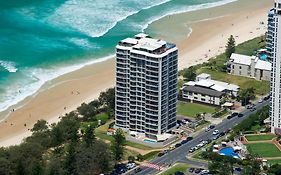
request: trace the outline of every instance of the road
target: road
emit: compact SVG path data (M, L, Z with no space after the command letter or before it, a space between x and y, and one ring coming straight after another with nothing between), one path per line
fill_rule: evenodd
M189 149L195 146L200 143L200 140L205 140L213 138L215 136L211 135L214 129L208 132L203 131L198 134L194 139L190 141L186 144L181 146L182 147L177 148L169 153L161 157L158 157L149 162L160 166L164 166L176 163L177 162L185 162L195 166L202 166L206 165L206 164L199 162L193 161L186 159ZM250 116L250 114L255 113L256 111L269 104L269 100L265 101L261 102L263 103L258 103L256 104L256 108L257 110L253 112L247 109L240 113L244 114L244 116L240 118L239 117L235 117L231 119L227 119L223 120L220 124L216 125L216 129L220 131L220 132L225 131L230 128L232 128L239 123ZM146 167L142 167L142 171L136 174L137 175L144 175L153 174L157 172L155 169Z

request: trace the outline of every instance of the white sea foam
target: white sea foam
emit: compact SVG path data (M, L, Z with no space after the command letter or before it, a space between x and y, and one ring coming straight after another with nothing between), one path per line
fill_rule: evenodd
M9 72L13 73L17 72L18 69L16 68L15 63L10 61L6 61L0 60L0 66L2 67Z
M102 14L102 12L96 13L95 15L92 13L94 10L90 8L95 8L94 3L90 4L86 3L87 8L82 8L81 7L82 11L73 10L70 6L75 6L84 3L84 0L78 1L71 0L56 11L55 15L54 15L46 20L51 21L56 21L56 18L67 18L63 20L67 24L72 25L77 28L84 33L88 33L92 36L101 36L103 35L120 21L126 18L130 15L138 13L141 9L137 10L133 9L125 9L119 8L118 3L111 6L109 8L117 9L120 13L116 14L112 14L115 12L110 11L104 6L106 14ZM82 63L71 66L63 67L60 68L54 67L50 69L30 69L22 70L25 75L29 75L29 83L25 82L19 82L10 86L8 86L5 92L5 96L0 97L0 111L4 111L10 106L14 105L28 97L36 94L42 85L51 80L57 77L62 75L79 69L84 66L92 64L103 61L114 56L112 55L99 59L92 60L86 63ZM223 0L218 2L192 6L181 9L176 9L168 11L160 15L152 17L142 23L139 27L140 30L143 30L147 28L149 24L166 16L191 11L223 5L237 0ZM14 63L4 63L0 61L0 65L10 72L16 72L17 70ZM106 20L109 16L108 24L102 27L98 25L96 26L97 21L94 19L99 15L98 17ZM89 43L87 41L78 39L70 39L70 41L75 43L79 43L85 46L89 46ZM164 1L158 1L158 3L151 4L141 8L143 9L148 9L154 6L160 5L169 1L169 0ZM85 21L83 18L86 14L88 18L88 16L94 15L91 18ZM142 1L139 1L140 4L146 4ZM92 19L96 22L90 23ZM149 4L150 0L147 0L147 4ZM119 2L118 0L115 2Z
M29 96L36 95L39 89L47 82L60 76L73 71L80 69L85 66L93 64L104 61L113 57L114 57L114 55L110 55L99 59L95 59L85 63L76 64L72 66L63 67L57 68L59 67L55 67L48 69L35 68L31 69L23 69L22 72L24 75L28 76L27 80L22 81L16 83L9 86L5 89L5 94L2 95L0 103L0 111L2 111L6 110L11 106L16 104L20 102Z
M155 1L147 0L141 0L143 1L136 0L132 0L128 2L125 2L121 0L111 0L109 4L104 1L94 0L83 0L77 1L73 0L69 0L59 8L55 12L55 13L46 19L50 23L54 25L61 26L70 26L75 29L92 37L98 37L102 36L115 26L116 26L118 22L122 21L128 17L135 14L144 9L145 9L160 5L171 0L153 0Z

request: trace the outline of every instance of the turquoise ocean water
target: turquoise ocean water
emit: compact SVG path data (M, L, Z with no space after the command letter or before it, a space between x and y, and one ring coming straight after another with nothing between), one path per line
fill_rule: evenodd
M0 111L4 110L11 105L15 104L28 96L33 94L46 82L58 76L80 68L84 65L108 56L114 54L114 46L119 40L137 33L144 31L150 23L163 17L168 15L226 4L236 0L127 0L10 0L6 1L0 1ZM157 30L152 32L156 34Z

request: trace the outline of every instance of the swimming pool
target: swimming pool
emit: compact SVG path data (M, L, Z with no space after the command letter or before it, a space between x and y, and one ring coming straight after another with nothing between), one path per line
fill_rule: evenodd
M268 54L260 54L259 58L262 60L266 61L268 56L266 55Z
M151 140L146 139L142 141L145 141L143 142L155 143L157 141Z
M236 153L235 153L233 148L232 147L228 147L226 148L221 148L223 149L219 150L219 153L220 155L231 156L235 158L239 158L240 160L240 156Z

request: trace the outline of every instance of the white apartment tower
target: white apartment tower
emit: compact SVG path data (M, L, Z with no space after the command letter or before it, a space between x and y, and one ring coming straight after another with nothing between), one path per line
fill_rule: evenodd
M273 60L272 60L271 91L271 108L270 112L271 126L271 132L280 133L281 129L281 44L281 0L275 0L273 18L272 25L274 29L271 31L273 31L272 36L273 36L272 43L272 56Z
M115 126L124 130L127 130L145 134L145 136L153 139L157 139L157 135L163 134L176 125L176 113L177 91L177 84L178 50L174 44L168 43L162 40L154 39L145 34L139 34L132 38L128 38L120 41L116 47L116 93Z

